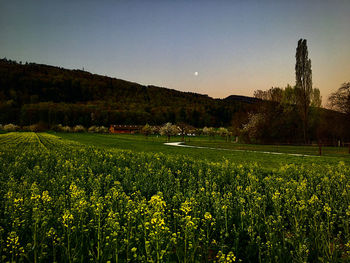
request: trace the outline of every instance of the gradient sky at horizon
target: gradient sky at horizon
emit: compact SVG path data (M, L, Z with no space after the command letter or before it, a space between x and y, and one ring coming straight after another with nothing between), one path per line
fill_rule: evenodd
M9 59L47 64L74 69L79 68L94 73L123 79L147 85L155 85L185 91L195 92L221 98L234 94L252 96L256 89L266 90L273 86L284 87L288 84L295 85L295 52L298 39L304 38L308 41L309 57L312 61L313 79L314 87L320 88L324 103L330 93L339 88L342 83L350 81L350 0L321 1L312 0L304 1L278 1L246 0L218 1L164 0L84 1L0 0L0 57Z

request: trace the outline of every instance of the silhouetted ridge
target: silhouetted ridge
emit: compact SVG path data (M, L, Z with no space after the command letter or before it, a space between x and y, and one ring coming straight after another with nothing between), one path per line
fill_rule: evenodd
M252 97L250 97L238 95L231 95L227 97L223 100L228 101L238 101L248 103L256 103L261 101L262 100Z
M117 124L162 124L166 122L184 122L197 127L210 126L230 126L236 112L247 111L249 106L255 99L242 96L235 96L239 99L230 99L231 96L223 100L191 92L184 92L166 88L158 87L151 85L147 86L132 82L100 75L77 69L72 70L43 64L27 63L23 64L5 59L0 59L0 123L6 123L13 122L24 125L40 122L51 124L49 125L60 123L69 125L80 124L87 126L95 124L108 125L112 123Z

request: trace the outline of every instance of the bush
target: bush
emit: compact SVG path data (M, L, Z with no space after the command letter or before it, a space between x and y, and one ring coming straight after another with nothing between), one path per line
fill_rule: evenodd
M5 125L4 125L3 129L6 131L10 132L19 130L19 126L14 124L10 124L12 123Z
M104 126L99 126L101 127L96 127L95 132L100 133L108 133L109 132L108 128Z
M72 132L72 128L68 126L62 126L60 131L65 132Z
M76 125L75 127L74 125L73 132L79 133L84 132L86 131L84 130L86 130L84 126L80 125Z
M96 131L97 126L96 128L96 126L92 126L88 128L88 132L91 133L97 132Z
M148 136L154 133L154 131L153 127L148 124L147 124L141 129L141 133L147 137Z

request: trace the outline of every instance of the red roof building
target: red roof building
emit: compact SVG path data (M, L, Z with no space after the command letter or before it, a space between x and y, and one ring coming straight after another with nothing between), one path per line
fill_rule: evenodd
M137 125L110 125L109 131L111 132L109 133L126 134L132 134L139 133L141 130L143 126Z

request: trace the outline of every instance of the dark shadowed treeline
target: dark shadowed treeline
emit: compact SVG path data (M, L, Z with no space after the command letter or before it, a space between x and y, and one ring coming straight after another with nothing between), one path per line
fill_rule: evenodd
M242 135L247 141L259 143L305 143L305 136L307 139L307 143L319 143L325 145L335 145L350 141L350 120L348 115L320 107L322 99L318 89L313 89L310 95L310 107L308 110L308 125L304 135L304 125L300 113L300 109L297 100L297 88L289 85L285 88L273 87L266 91L257 90L254 94L255 97L261 99L256 105L256 111L249 114L247 123L243 126Z
M241 96L227 100L214 99L204 95L151 86L145 86L135 83L113 78L93 74L80 70L69 70L57 67L30 63L23 64L3 59L0 62L0 123L14 122L20 125L28 125L41 122L51 125L57 124L70 125L81 124L85 126L117 124L158 124L184 122L196 127L211 126L231 126L233 117L238 112L251 110L253 99Z

